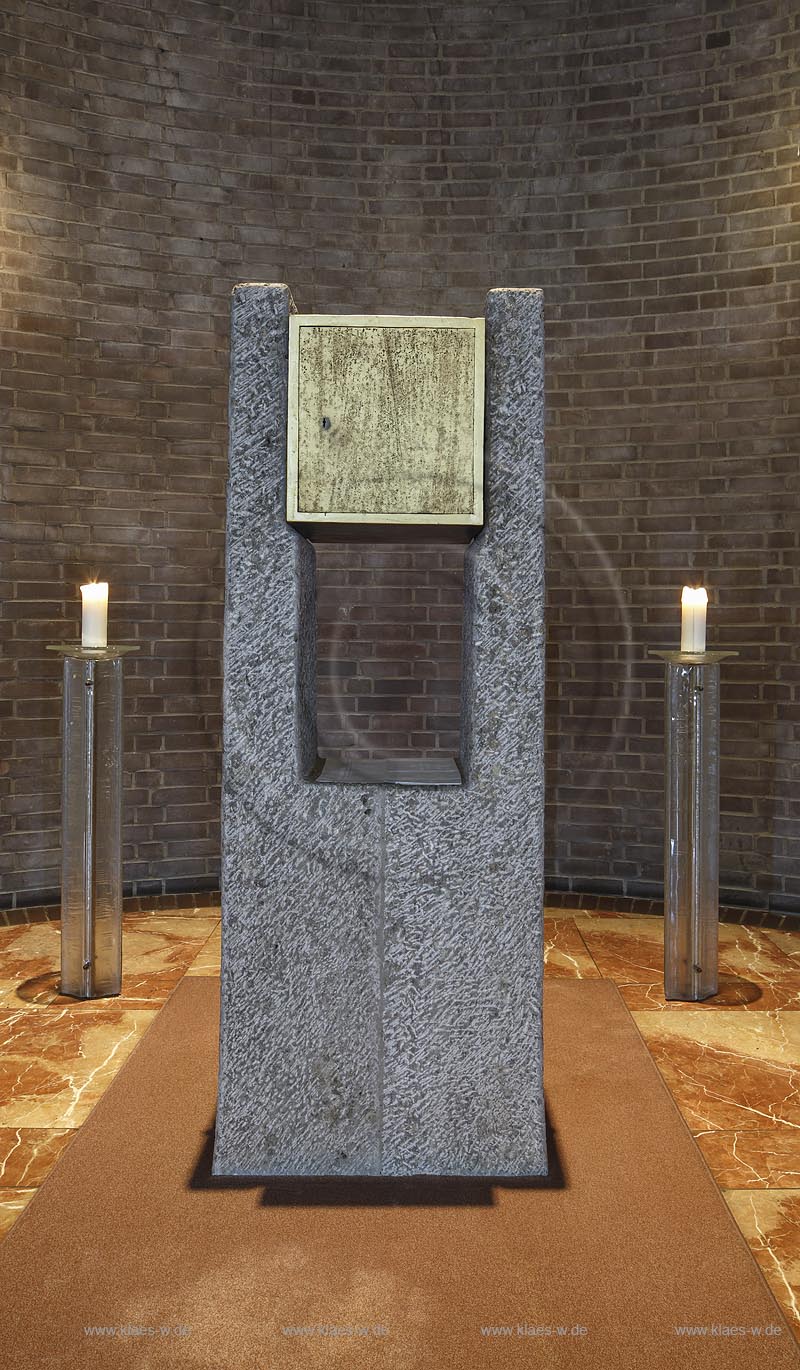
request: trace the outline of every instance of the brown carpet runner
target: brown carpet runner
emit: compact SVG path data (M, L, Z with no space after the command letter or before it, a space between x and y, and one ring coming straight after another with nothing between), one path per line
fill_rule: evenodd
M77 1370L77 1366L163 1370L313 1370L317 1367L441 1370L520 1366L585 1367L595 1370L669 1370L673 1367L783 1368L800 1363L793 1337L611 982L548 981L545 992L546 1088L551 1134L550 1180L490 1185L482 1181L212 1181L208 1173L215 1100L218 982L211 978L183 981L0 1248L0 1341L4 1363L26 1370Z

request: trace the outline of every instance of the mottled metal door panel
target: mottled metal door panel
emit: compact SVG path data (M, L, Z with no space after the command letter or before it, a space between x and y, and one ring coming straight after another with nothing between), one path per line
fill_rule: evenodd
M484 320L343 317L342 321L302 316L293 323L290 341L289 455L290 459L289 517L373 522L382 520L480 522L482 511L483 384Z

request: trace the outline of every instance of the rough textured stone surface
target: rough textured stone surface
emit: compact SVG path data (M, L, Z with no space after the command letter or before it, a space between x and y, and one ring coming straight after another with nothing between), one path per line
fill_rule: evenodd
M377 1167L378 1085L378 970L374 921L379 895L377 851L380 832L378 796L352 787L318 787L300 782L313 752L313 549L285 523L286 404L289 292L284 286L244 286L233 295L225 651L223 805L223 941L220 1088L214 1165L217 1173L373 1173Z
M541 1080L541 915L544 665L543 624L543 337L540 291L492 291L487 298L487 366L486 525L466 553L462 760L466 783L461 790L419 789L386 793L383 1169L392 1174L445 1170L457 1173L536 1174L546 1170Z
M284 523L286 355L290 298L285 286L244 286L234 292L225 664L225 734L223 818L223 945L220 1092L214 1166L216 1174L400 1174L532 1175L546 1172L541 1043L542 700L543 696L542 519L542 295L535 291L492 291L487 304L487 525L466 556L463 789L311 784L304 780L313 751L313 550Z

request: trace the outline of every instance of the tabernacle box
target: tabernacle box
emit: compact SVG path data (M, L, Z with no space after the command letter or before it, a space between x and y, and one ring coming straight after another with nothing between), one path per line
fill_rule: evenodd
M293 314L289 321L288 432L287 457L287 517L290 522L483 525L484 374L485 326L483 318Z

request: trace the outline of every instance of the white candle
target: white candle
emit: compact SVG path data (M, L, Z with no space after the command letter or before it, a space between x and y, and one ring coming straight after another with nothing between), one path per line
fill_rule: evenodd
M95 649L107 647L108 582L93 582L80 587L82 596L82 630L81 643L82 647Z
M704 653L706 645L706 617L708 597L706 588L685 586L682 591L681 604L682 613L681 620L681 651L689 653Z

